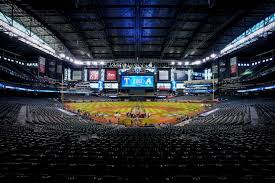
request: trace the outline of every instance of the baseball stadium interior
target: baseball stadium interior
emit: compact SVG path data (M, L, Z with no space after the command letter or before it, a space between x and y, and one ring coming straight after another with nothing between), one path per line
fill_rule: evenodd
M111 182L154 182L163 183L186 182L275 182L275 0L267 0L131 0L0 0L0 182Z

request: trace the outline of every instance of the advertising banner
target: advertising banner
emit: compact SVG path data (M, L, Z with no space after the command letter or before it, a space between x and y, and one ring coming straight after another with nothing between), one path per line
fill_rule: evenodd
M57 72L58 74L62 74L62 64L57 64Z
M81 80L82 78L82 71L73 71L73 80Z
M99 79L99 75L100 77L99 72L99 70L89 70L89 80L92 81L98 81Z
M114 70L106 70L106 80L109 81L116 81L117 79L117 71L113 69Z
M45 74L45 67L46 61L44 57L40 57L38 58L39 68L39 73L41 73Z
M162 81L168 81L169 79L169 70L159 70L159 80Z
M104 89L118 89L118 83L104 83Z
M236 75L237 71L237 57L232 57L234 58L230 58L230 67L231 73L232 75Z
M187 81L188 79L188 71L186 70L175 70L174 73L174 79L177 81Z
M171 83L157 83L157 89L160 90L170 90L171 88Z

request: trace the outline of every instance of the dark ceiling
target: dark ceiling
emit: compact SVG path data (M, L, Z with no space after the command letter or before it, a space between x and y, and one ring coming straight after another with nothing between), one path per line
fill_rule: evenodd
M3 8L6 3L14 3L33 17L62 42L65 46L76 58L81 60L104 59L132 59L141 58L163 60L185 60L192 61L203 57L213 52L218 52L227 44L247 29L270 14L274 13L275 7L275 0L261 0L253 1L233 0L229 1L221 0L43 0L16 0L12 1L2 0L0 5L0 9L3 13L10 14L10 8ZM14 13L14 19L22 19L22 15Z

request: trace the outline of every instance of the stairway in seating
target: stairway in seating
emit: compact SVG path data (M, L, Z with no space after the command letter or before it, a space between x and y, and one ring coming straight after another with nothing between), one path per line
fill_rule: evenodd
M259 118L255 108L254 107L250 107L250 114L251 124L253 125L257 125L258 123L258 118Z

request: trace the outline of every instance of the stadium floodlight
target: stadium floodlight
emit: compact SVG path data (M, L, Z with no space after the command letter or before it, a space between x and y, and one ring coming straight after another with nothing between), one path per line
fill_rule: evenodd
M206 61L208 61L210 58L211 57L206 57Z
M274 19L275 13L274 13L259 22L253 26L248 29L236 38L230 43L227 45L220 51L221 55L224 55L232 52L239 49L256 41L266 33L272 33L270 32L274 31L275 25L275 17Z
M102 61L101 60L100 65L104 65L104 61Z
M69 58L69 60L70 62L74 62L74 59L73 58Z
M87 65L91 65L91 62L87 61L89 62L86 62Z
M197 60L191 64L195 65L200 65L201 64L201 60Z
M213 53L209 56L212 58L216 58L217 55L214 53Z
M91 64L95 65L99 64L95 61Z
M60 53L59 55L62 59L63 57L64 59L65 55L64 53Z
M83 62L79 60L75 60L74 63L77 65L83 65Z
M269 59L270 61L274 59L272 58Z
M187 61L186 60L185 65L189 65L189 62Z
M206 62L206 59L205 58L201 61Z
M178 65L182 65L182 62L178 62Z
M175 62L173 61L172 60L171 65L175 65Z

